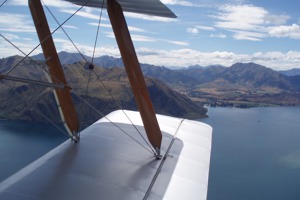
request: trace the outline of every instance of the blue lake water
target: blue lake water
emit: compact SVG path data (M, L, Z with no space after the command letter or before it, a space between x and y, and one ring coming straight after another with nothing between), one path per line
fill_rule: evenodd
M208 200L251 200L255 199L268 200L300 200L300 194L300 107L268 107L264 108L239 109L235 108L209 108L210 119L201 120L213 126L213 133L211 162L208 192Z
M67 136L65 135L55 127L53 125L49 125L33 123L28 123L17 121L0 120L0 181L6 178L20 169L30 163L58 145L67 139Z
M212 149L208 193L208 200L251 200L255 199L268 200L300 200L300 107L267 107L263 108L240 109L236 108L210 108L208 113L210 117L201 121L213 125L213 132ZM0 120L0 181L7 177L67 139L67 137L54 127L50 125L48 125Z

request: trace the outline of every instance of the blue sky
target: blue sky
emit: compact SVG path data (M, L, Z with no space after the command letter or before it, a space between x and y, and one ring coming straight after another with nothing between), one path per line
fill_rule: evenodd
M288 0L284 1L274 0L186 0L161 0L179 17L175 19L162 18L132 13L125 13L126 18L140 62L169 67L185 67L197 64L203 66L218 64L229 66L237 62L254 62L277 70L282 69L300 68L300 14L298 10L300 6L300 0ZM27 54L38 44L37 38L26 0L8 0L0 9L0 33ZM63 27L75 43L81 53L92 57L100 9L83 8L80 13L67 22ZM104 9L102 17L100 31L96 51L96 56L108 55L118 57L119 53L106 11ZM43 0L60 23L69 17L79 7L61 0ZM53 35L58 51L78 52L68 40L61 29ZM0 36L0 47L1 57L7 57L22 54ZM48 11L44 7L52 31L58 26ZM39 54L42 49L38 48L31 55ZM5 0L0 0L1 5Z

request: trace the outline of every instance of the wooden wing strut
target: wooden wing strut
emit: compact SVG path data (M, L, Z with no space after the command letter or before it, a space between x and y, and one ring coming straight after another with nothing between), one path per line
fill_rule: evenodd
M162 136L157 120L155 113L146 85L137 57L134 47L127 25L122 9L119 3L114 0L107 0L107 7L108 13L112 26L115 35L126 70L136 103L142 119L147 136L152 146L155 148L157 155L160 155L160 151Z
M62 84L66 86L62 89L56 88L54 92L62 119L66 128L70 135L73 139L77 140L77 134L79 127L79 123L76 111L71 97L70 88L68 87L56 49L53 40L45 14L42 6L40 0L29 0L28 2L31 13L38 35L42 48L46 62L49 67L50 78L52 83L58 84Z

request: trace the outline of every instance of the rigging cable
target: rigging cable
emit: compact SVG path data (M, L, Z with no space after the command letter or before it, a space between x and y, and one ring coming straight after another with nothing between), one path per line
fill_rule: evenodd
M4 36L0 33L0 36L4 39L14 47L25 56L26 56L26 53L23 51L17 46ZM48 74L48 71L45 66L44 68L43 65L36 60L32 59L34 58L28 57L29 60L35 62L43 71L44 69L44 72ZM59 79L54 76L53 78L58 82L58 83L63 84ZM4 78L5 77L1 76L0 79ZM47 64L46 65L47 59L45 62L46 66ZM68 85L64 85L65 87Z
M25 101L25 103L26 103L31 107L41 116L45 119L55 127L61 132L65 135L68 136L69 136L66 132L57 125L48 117L44 114L31 103L29 101ZM17 90L12 89L11 91L16 94L16 95L20 97L19 99L25 99L23 98L22 98L21 94L18 93ZM3 83L9 88L11 88L11 86L10 86L5 82ZM38 95L36 99L40 97L43 94L41 93L42 94Z
M103 8L104 4L104 0L102 0L102 3L101 10L99 18L97 31L95 39L94 47L93 52L92 59L90 64L88 64L88 68L87 68L89 71L88 79L86 87L85 94L87 97L88 93L89 85L91 78L91 72L93 71L94 67L94 62L93 64L96 49L97 41L99 33L100 26L102 17ZM82 119L84 119L85 107L86 105L83 101L82 115L81 113Z
M98 113L103 117L106 119L122 132L133 140L146 150L151 153L152 152L141 144L141 143L131 136L119 126L115 123L113 122L102 113L96 108L90 104L84 99L78 95L74 93L77 97L87 105ZM27 102L32 108L39 112L43 117L57 128L64 134L70 136L66 133L59 127L49 118L41 112L32 104L28 102ZM4 39L8 41L13 46L23 54L26 55L23 51L6 38L3 36ZM38 61L36 61L29 57L32 61L36 62ZM41 67L42 66L38 64L41 68L45 70L45 69ZM19 94L17 93L17 95L21 95ZM40 96L39 94L38 98ZM14 89L13 91L15 91Z
M129 120L131 124L135 129L137 132L154 154L154 155L156 154L152 147L147 141L141 133L137 128L129 117L125 112L121 106L117 102L111 93L106 87L103 81L100 81L104 88L109 94L118 107L120 108L125 115L128 120ZM101 23L102 15L104 4L104 0L102 0L101 10L99 18L97 31L95 40L93 53L92 58L91 64L94 65L94 62L93 64L96 48L97 42L99 34L100 27ZM94 71L93 71L97 78L99 78L98 77Z
M122 132L133 140L142 147L146 150L150 152L151 154L153 153L137 140L131 136L124 130L114 122L110 120L107 116L102 113L96 108L84 99L78 95L75 95L82 101L83 101L91 108L99 114L104 118L114 125L117 128Z
M0 8L8 1L6 0L0 5Z
M149 143L141 133L136 126L132 121L128 115L126 113L120 104L118 103L117 102L111 93L107 88L104 83L99 77L96 72L91 69L90 72L92 71L100 82L105 90L109 93L110 97L112 98L115 103L122 111L131 124L135 129L140 136L146 144L151 150L154 154L156 154L152 147ZM92 58L91 65L89 65L89 68L94 67L94 60L97 42L99 34L100 27L101 23L103 10L104 6L104 0L102 0L101 10L99 18L96 36L94 46ZM80 51L67 33L63 28L61 25L61 27L62 29L73 45L77 50L83 59L88 63L86 59ZM50 13L59 25L61 24L58 21L47 6L46 7ZM90 79L90 74L89 72L89 76L86 89L86 96L88 90ZM82 111L82 115L83 115L85 107L85 105L84 104Z
M111 93L107 88L104 83L94 71L93 71L97 78L100 82L104 88L109 94L115 103L122 111L131 124L135 129L140 136L147 145L151 150L154 155L156 154L152 147L135 125L130 118L126 113L122 107L116 100Z
M88 63L87 59L85 57L81 52L75 43L71 38L68 33L67 33L63 27L59 22L55 16L52 12L47 5L48 4L45 4L43 0L41 0L43 4L51 15L58 25L62 30L74 47L86 63ZM88 91L87 93L89 85L91 74L91 72L90 71L88 77L87 86L85 91L85 95L89 94L88 93ZM83 106L80 117L81 119L78 121L84 121L84 116L85 104L83 104ZM80 135L80 130L78 134ZM79 125L82 126L82 125L83 124Z
M42 41L31 51L27 54L26 54L10 41L1 34L2 39L3 38L13 46L16 48L26 56L18 62L12 69L8 70L4 76L0 79L4 78L27 58L34 60L29 57L29 56L32 52L36 50L41 44L51 36L60 28L62 28L62 29L72 43L83 58L86 61L85 57L81 54L79 50L63 28L62 26L78 12L86 5L88 4L90 0L89 0L77 10L61 24L59 24L59 23L47 6L46 7L51 14L55 19L59 26L53 31L52 30L51 34ZM103 86L110 95L114 101L119 107L120 108L139 134L143 139L146 144L150 147L151 151L150 150L146 148L139 142L127 133L120 127L116 124L110 120L103 114L81 97L80 96L75 94L75 95L97 112L99 113L118 128L129 137L132 139L145 149L151 153L151 152L155 154L154 150L153 150L149 144L145 139L137 128L133 123L129 117L115 99L109 91L105 86L102 80L100 80L98 75L93 71L97 78L101 82ZM102 14L102 9L99 22L100 27L100 23ZM94 59L95 48L94 46L93 59ZM50 121L50 122L56 126L53 122ZM42 1L44 5L46 4ZM102 8L103 8L103 2L102 4ZM95 41L95 47L96 45L96 41ZM33 107L36 111L37 109ZM98 26L98 30L99 32L99 28ZM97 31L97 35L98 37L98 33ZM87 87L88 89L88 84Z
M64 134L70 136L58 126L49 118L37 109L32 103L28 102L26 103L28 104L35 110L43 117L49 122L53 125L61 132ZM0 33L0 36L8 42L19 51L24 55L26 55L26 53L24 52L18 47L4 36ZM42 67L42 65L40 64L35 60L30 57L29 58L30 60L36 62L36 63L41 69L45 71L45 73L48 73L46 69ZM14 90L13 90L19 97L21 95L19 94ZM10 89L10 87L6 82L7 87L9 87ZM40 97L41 93L40 95L37 96Z
M86 86L85 92L85 96L88 96L88 91L91 78L91 70L93 69L90 69L88 75L88 80ZM85 111L86 103L85 103L82 101L83 104L81 112L81 120L79 121L83 121L82 123L84 124L84 115ZM91 65L87 66L90 67L90 66ZM80 132L79 133L80 135Z
M95 107L90 104L84 99L78 95L74 93L77 97L87 105L94 110L120 130L126 135L136 142L137 143L143 148L149 152L151 153L152 152L141 144L141 143L131 136L125 131L115 123L113 122L103 114L99 111ZM42 113L38 111L38 109L34 107L34 105L27 102L31 107L37 111L48 121L56 127L64 134L70 136L66 133L52 121L52 120ZM19 51L24 55L26 55L26 53L22 51L22 50L9 40L1 34L0 34L3 38ZM39 67L43 69L47 74L48 72L35 60L30 57L27 57L31 60L37 63ZM56 77L53 78L57 79ZM17 95L19 95L18 93Z
M102 15L104 4L104 0L102 0L101 10L99 18L97 31L95 40L93 53L92 58L92 59L91 63L93 64L95 53L97 42L99 34L100 27L101 23Z
M28 58L31 53L32 53L43 43L50 37L63 25L69 20L78 12L88 3L92 0L88 0L88 1L78 9L70 16L60 25L53 31L51 33L48 37L45 38L35 47L23 58L12 68L6 72L3 76L5 79L5 75L6 76L18 66L22 62L27 58Z
M86 61L84 62L88 62L84 55L81 52L77 46L73 41L71 38L60 23L59 22L55 16L49 8L44 2L45 1L41 0L43 4L46 8L53 18L63 31L68 38L70 42L71 42L76 49L77 51L83 59L84 60Z
M152 148L151 146L143 136L141 133L133 123L132 121L122 108L117 102L111 93L106 87L103 81L100 81L105 90L107 91L117 106L122 110L126 117L130 122L131 124L136 130L140 136L148 146L155 155L155 151ZM104 4L104 0L102 0L101 10L98 23L97 31L95 40L93 53L92 58L91 64L92 66L95 64L93 63L96 49L97 42L98 40L100 27L101 23L102 15ZM93 71L93 72L96 76L98 78L97 74ZM89 81L88 82L89 84ZM88 87L87 88L88 90Z

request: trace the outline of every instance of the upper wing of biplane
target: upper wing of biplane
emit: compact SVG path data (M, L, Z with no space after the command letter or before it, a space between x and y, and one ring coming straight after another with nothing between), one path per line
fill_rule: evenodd
M145 14L163 17L176 18L176 16L171 10L158 0L117 0L117 1L121 6L124 12L131 12ZM101 8L102 6L102 1L103 3L103 7L106 8L107 6L107 0L92 0L88 1L84 0L65 0L78 5L84 5L92 7L97 7Z

